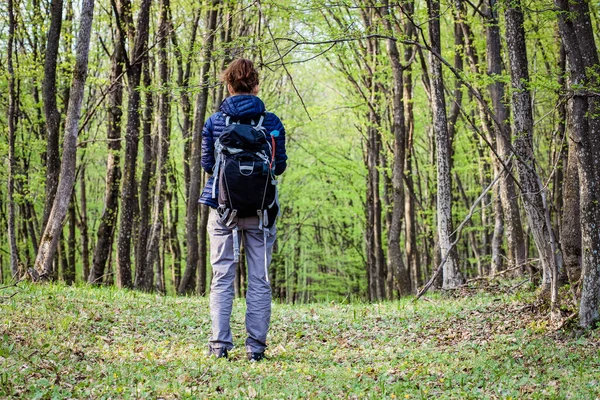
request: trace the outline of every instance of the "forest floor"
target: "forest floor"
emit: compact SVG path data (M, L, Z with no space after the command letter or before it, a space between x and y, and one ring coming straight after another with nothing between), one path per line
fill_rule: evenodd
M547 313L535 306L535 293L522 288L510 294L510 283L448 295L431 294L415 303L412 299L376 304L345 304L336 302L302 305L274 304L267 362L251 363L246 360L244 348L244 301L236 300L231 322L236 345L228 360L207 358L206 347L210 326L207 298L163 296L108 288L68 287L59 284L33 285L24 283L0 290L0 398L289 398L369 398L382 399L437 398L486 398L490 399L553 398L591 399L600 397L600 332L594 331L576 336L573 325L554 331L547 322Z

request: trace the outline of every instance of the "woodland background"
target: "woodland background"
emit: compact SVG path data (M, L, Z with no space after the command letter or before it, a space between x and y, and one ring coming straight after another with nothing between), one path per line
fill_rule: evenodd
M583 1L435 1L297 1L83 0L9 0L0 5L0 86L2 178L0 213L0 280L9 285L13 277L83 282L167 293L206 295L210 282L206 231L207 209L196 202L206 178L199 167L199 139L204 119L217 109L226 92L217 77L231 59L241 56L254 59L262 78L260 95L269 110L280 115L286 128L289 167L280 180L281 216L270 274L275 299L289 303L334 300L388 300L417 293L425 284L451 291L472 280L517 276L538 286L556 322L578 314L581 327L591 327L598 319L600 295L600 226L598 79L598 3ZM239 264L235 294L245 295L245 267Z

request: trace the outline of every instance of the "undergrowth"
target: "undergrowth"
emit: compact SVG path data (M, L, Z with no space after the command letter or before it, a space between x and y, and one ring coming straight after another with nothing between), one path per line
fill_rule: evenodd
M206 354L210 325L207 298L170 297L109 288L67 287L59 284L45 285L20 284L0 292L0 371L0 398L260 398L278 399L315 398L369 398L378 399L445 398L487 399L554 398L592 399L600 396L599 332L593 331L578 336L564 330L554 331L547 322L547 315L532 307L535 295L522 287L514 293L501 290L478 290L446 296L431 293L416 303L411 299L375 304L340 304L335 302L303 305L274 304L267 362L251 363L246 360L244 349L244 301L235 300L232 325L236 346L228 360L208 358Z

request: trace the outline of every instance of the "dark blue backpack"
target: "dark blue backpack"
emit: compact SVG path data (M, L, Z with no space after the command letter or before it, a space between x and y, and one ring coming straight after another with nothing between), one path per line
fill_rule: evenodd
M217 211L220 217L220 222L230 226L237 222L237 217L259 216L261 229L272 227L279 211L276 181L274 171L275 137L280 133L276 131L268 133L262 124L265 114L261 114L257 123L251 119L247 119L232 121L230 116L224 115L226 120L226 127L215 143L215 166L214 175L219 187L218 197L214 184L212 196L218 200L218 206Z

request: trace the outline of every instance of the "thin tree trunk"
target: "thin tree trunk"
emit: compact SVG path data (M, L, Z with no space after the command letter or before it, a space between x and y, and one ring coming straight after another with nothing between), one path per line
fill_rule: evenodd
M43 87L44 111L46 122L47 141L46 152L46 186L44 210L42 220L42 229L45 229L53 205L58 183L60 168L59 136L61 116L57 104L56 72L63 12L63 0L52 0L50 12L51 18L48 34L45 56Z
M81 235L82 257L82 274L83 282L87 282L90 273L89 254L89 238L88 229L87 206L86 180L85 167L82 167L80 173L80 223L79 223Z
M500 181L500 196L504 217L504 222L508 253L509 267L521 266L523 271L527 263L525 243L514 179L511 174L512 161L508 159L509 153L511 132L509 124L509 110L504 102L505 92L505 85L502 79L502 66L500 30L497 12L497 0L489 0L489 6L486 15L486 26L487 70L488 76L493 77L493 82L488 86L493 107L497 120L501 122L501 126L493 125L496 139L496 151L509 169L503 175ZM496 167L499 171L502 166L495 160Z
M413 96L412 67L411 62L414 50L410 46L406 46L404 52L404 60L406 64L403 93L404 100L406 128L407 135L405 155L404 176L406 191L404 208L405 216L405 224L406 236L405 245L407 265L410 272L411 286L411 292L415 294L422 283L421 263L419 261L419 252L417 244L417 230L415 200L415 188L413 180L412 166L414 123ZM404 26L404 33L409 38L413 38L415 33L415 28L412 22L412 16L414 13L414 3L408 0L404 5L404 12L407 17Z
M107 262L112 252L112 246L118 213L119 201L119 190L121 178L120 160L121 144L121 126L123 95L123 84L121 78L126 57L126 50L123 45L125 40L125 33L117 29L115 40L115 48L112 56L111 81L112 90L108 96L108 124L107 129L108 149L106 179L106 186L104 198L104 207L98 228L97 239L93 257L92 268L87 282L94 284L101 284ZM113 9L117 20L131 13L129 1L122 1L117 8Z
M181 277L181 249L178 237L177 228L179 217L178 206L177 183L175 176L172 170L170 170L169 177L172 187L167 196L167 214L169 230L169 237L170 251L172 255L172 279L174 288L178 288Z
M505 225L503 220L504 214L500 194L501 190L499 184L494 187L493 205L494 211L494 229L492 237L491 250L491 258L490 275L493 275L503 270L502 246L504 235L504 227ZM500 173L497 168L494 168L495 177Z
M36 274L41 278L47 277L51 271L53 259L59 239L62 226L66 213L75 181L75 171L78 127L88 67L88 58L94 6L94 0L83 0L81 11L81 18L76 51L76 59L66 121L60 176L55 199L48 221L41 239L40 247L37 254L35 265Z
M159 115L158 154L157 176L155 189L152 220L146 253L147 257L146 262L148 266L154 265L155 260L158 256L158 250L160 246L160 236L163 229L162 222L164 219L164 210L166 187L167 169L170 141L170 123L169 121L171 96L167 90L162 90L159 96L159 104L158 111ZM167 40L169 24L168 15L168 11L170 7L169 0L161 0L161 17L159 31L159 36L162 40L159 43L159 62L158 66L159 84L165 88L168 86L169 78L167 52ZM159 272L156 273L157 278L164 276ZM160 286L159 282L156 283Z
M199 257L198 240L198 201L200 194L201 175L202 171L200 166L202 130L207 107L208 97L208 86L209 72L211 61L211 56L214 40L214 33L217 17L216 7L219 2L212 0L212 10L208 12L207 21L207 28L204 43L204 50L200 73L201 90L198 94L196 102L196 111L194 121L194 126L190 164L190 181L186 220L187 264L184 273L177 291L181 294L192 291L195 282L193 278L197 270Z
M399 296L405 296L411 294L411 276L404 263L400 249L400 241L404 203L404 187L403 182L406 144L406 131L403 100L402 96L404 88L403 73L403 68L400 62L400 55L395 41L388 39L387 44L388 55L392 66L393 82L392 92L393 100L393 119L392 130L394 138L394 147L392 171L392 216L388 234L388 272L397 271ZM389 13L389 2L385 1L384 6L385 13L383 19L387 30L391 31L391 23L387 17ZM388 297L392 297L390 292Z
M139 87L141 79L144 55L147 45L149 30L149 17L151 0L143 0L139 11L137 28L131 66L128 70L129 85L128 108L128 118L126 132L126 140L125 161L123 169L123 181L121 195L122 209L120 215L117 252L116 282L118 287L132 288L131 263L131 239L133 231L133 222L135 214L136 170L139 137L140 121L139 109L141 97Z
M181 103L183 118L183 123L181 128L184 142L183 160L185 195L186 202L189 200L190 167L189 162L191 149L192 123L192 119L191 104L189 92L189 81L191 69L193 49L195 45L201 12L199 10L195 13L189 45L187 52L188 55L184 64L184 58L179 45L175 29L172 29L171 35L171 39L173 46L173 50L177 63L177 68L178 74L177 79L177 83L181 90ZM173 26L171 21L170 26Z
M76 196L72 195L69 203L68 210L69 227L68 231L67 250L68 269L63 272L63 277L66 284L71 285L75 282L76 274L76 224L77 222L75 208Z
M10 251L10 266L13 279L18 279L20 271L19 264L19 258L17 245L15 220L16 216L15 208L14 191L15 186L14 179L16 168L15 146L16 128L16 105L18 101L16 97L15 84L15 75L13 61L14 44L16 23L14 5L13 0L8 0L9 24L8 51L7 63L9 78L9 100L8 113L7 117L8 121L9 146L8 153L9 162L8 181L8 235Z
M437 161L437 219L440 251L442 259L446 259L443 268L443 289L449 289L454 288L462 284L464 280L458 268L458 261L455 251L450 248L452 229L452 210L451 153L451 146L446 115L441 61L431 54L430 58L431 72L431 92L433 116L433 123L435 132ZM439 15L440 5L438 0L428 0L429 32L432 50L441 55L440 34L440 22Z
M152 133L152 124L154 103L152 90L147 89L145 93L145 104L143 114L142 130L143 156L143 168L140 183L139 192L139 213L136 221L138 226L135 249L136 249L135 266L135 288L144 291L151 291L153 287L152 283L153 279L152 268L152 264L148 264L149 237L150 231L150 214L152 205L152 201L150 193L150 182L154 179L157 153L156 149L157 145L157 140ZM143 84L145 88L149 88L151 84L150 67L150 60L147 59L144 64L143 79Z
M55 274L54 275L53 279L58 276L60 280L66 283L68 278L67 275L69 272L69 265L67 245L65 244L64 233L61 229L59 242L58 247L58 254L56 266L60 265Z

